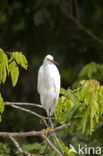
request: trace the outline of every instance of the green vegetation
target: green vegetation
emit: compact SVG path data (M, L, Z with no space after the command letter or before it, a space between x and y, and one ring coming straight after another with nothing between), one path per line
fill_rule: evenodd
M100 118L103 114L103 87L98 81L94 80L81 80L79 84L78 88L72 91L71 89L64 90L62 87L60 93L61 95L59 99L58 104L55 110L55 121L61 123L61 124L70 123L69 127L69 131L66 130L66 135L71 131L76 133L79 132L81 136L88 136L93 135L93 132L97 133L96 132L96 127L98 127L100 120ZM0 53L0 70L1 68L0 82L4 84L8 75L9 76L10 75L11 77L13 88L16 84L18 79L19 73L19 69L18 65L19 65L25 69L27 69L27 65L28 63L25 56L20 52L7 52L5 53L1 48ZM50 155L57 155L56 151L51 149L45 141L44 145L39 142L34 142L31 144L22 140L22 143L20 140L20 145L23 151L37 154L45 154L45 155L49 152ZM97 65L94 63L89 64L91 65L86 65L81 71L79 75L80 78L80 76L84 76L87 74L89 78L92 77L92 73L94 73L98 72L98 68L101 69L101 65ZM59 144L56 142L54 141L52 142L57 149L61 152L62 152L60 147L59 146L59 145L60 144L63 150L65 156L75 156L74 152L71 151L70 147L67 147L58 135ZM12 151L11 147L6 143L1 142L0 146L2 155L8 155L12 152L17 155L19 155L20 151L16 150ZM0 96L0 111L2 115L3 111L5 116L4 105L4 101L1 95ZM97 70L94 70L93 66L97 66ZM0 115L0 119L1 121L1 117ZM65 131L65 129L61 131Z
M69 89L67 91L63 89L61 91L62 95L59 100L58 104L55 111L55 115L57 119L59 118L60 123L63 124L67 122L67 121L71 121L71 126L75 124L75 130L82 130L82 134L90 135L94 132L95 128L98 123L100 115L103 115L103 86L100 86L99 82L92 80L87 80L89 81L84 80L82 82L81 80L79 87L75 92Z
M45 125L39 118L19 109L19 110L14 107L7 105L6 101L27 102L40 104L39 100L39 96L37 93L37 72L39 67L42 63L43 58L48 54L54 55L55 60L61 65L58 66L61 76L61 88L59 101L55 111L53 123L55 127L69 123L70 125L55 133L64 151L64 156L74 156L74 154L71 150L70 144L74 146L77 151L79 143L83 148L86 144L89 147L101 147L102 152L101 156L103 155L103 98L102 99L103 91L103 1L71 0L29 0L21 1L13 0L1 0L0 5L0 83L0 132L25 132L33 130L39 131L47 127ZM56 156L57 154L41 137L33 136L34 137L17 138L17 142L24 151L29 153L50 156ZM20 153L9 138L0 137L0 155L5 156L20 156ZM17 107L21 107L28 109L42 116L46 116L45 110L36 107L24 105L20 106ZM51 140L54 146L61 152L61 148L52 138ZM89 154L80 154L80 156L89 156ZM90 155L94 154L91 151Z

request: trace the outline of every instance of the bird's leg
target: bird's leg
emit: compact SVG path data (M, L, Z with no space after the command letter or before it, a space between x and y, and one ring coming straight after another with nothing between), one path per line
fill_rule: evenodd
M51 129L55 129L53 126L52 119L51 121L50 115L50 111L49 109L48 120L48 126L46 130L46 137L47 135L49 130ZM56 141L55 138L56 137L53 137L54 141ZM54 136L54 134L51 135Z
M42 129L41 132L42 133L46 132L45 133L46 137L48 135L48 131L52 128L50 128L51 124L50 113L50 108L48 114L47 112L48 116L47 127L46 129Z
M48 133L50 129L54 129L53 126L53 124L50 117L50 110L49 108L49 113L47 113L48 115L48 119L47 128L46 129L42 129L41 132L41 133L45 133L46 136L48 136Z
M46 137L48 133L48 132L51 128L50 127L51 123L50 114L50 110L49 108L48 119L48 126L46 130Z
M48 119L48 126L49 128L51 124L50 115L50 110L49 108Z

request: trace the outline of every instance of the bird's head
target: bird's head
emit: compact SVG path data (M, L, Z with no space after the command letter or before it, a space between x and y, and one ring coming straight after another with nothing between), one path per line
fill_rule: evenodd
M51 55L47 55L44 59L44 63L47 64L54 64L58 65L59 64L55 61L54 60L53 56Z

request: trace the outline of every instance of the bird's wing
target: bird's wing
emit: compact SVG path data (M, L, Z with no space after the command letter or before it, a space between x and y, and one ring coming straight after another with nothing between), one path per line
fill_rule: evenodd
M56 81L55 81L57 89L60 90L61 80L60 79L60 75L58 69L56 67Z
M53 114L58 101L60 88L60 75L58 70L56 66L53 65L53 69L51 74L52 84L52 89L53 87L52 92L52 96L53 94L52 99L53 97L52 101L53 99L51 108L50 112L50 116L54 115Z
M37 86L38 93L40 93L40 87L41 83L42 79L41 81L42 69L42 65L39 69L38 73L38 77Z
M54 66L53 73L52 74L54 82L54 91L56 95L59 94L60 86L60 82L61 84L60 79L60 75L58 70L56 66ZM58 97L57 96L57 98L58 98Z

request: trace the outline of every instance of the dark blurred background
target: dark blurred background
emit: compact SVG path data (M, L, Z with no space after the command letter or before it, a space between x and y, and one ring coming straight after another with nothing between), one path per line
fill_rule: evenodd
M10 77L3 86L2 84L0 90L5 101L21 101L28 102L39 103L39 96L37 92L37 72L40 65L41 65L45 55L49 54L53 55L56 61L60 64L58 67L61 75L62 87L66 88L71 87L74 82L77 81L79 72L84 65L93 61L101 64L103 61L103 1L93 0L20 0L0 0L0 47L5 51L11 52L18 51L22 51L27 58L29 64L27 72L20 68L20 74L18 82L15 88L13 88L11 82ZM22 131L34 129L34 128L39 129L40 127L40 123L38 119L34 120L32 116L27 113L16 110L12 108L6 107L2 120L0 124L0 129L3 131ZM32 108L33 110L46 115L45 112Z

